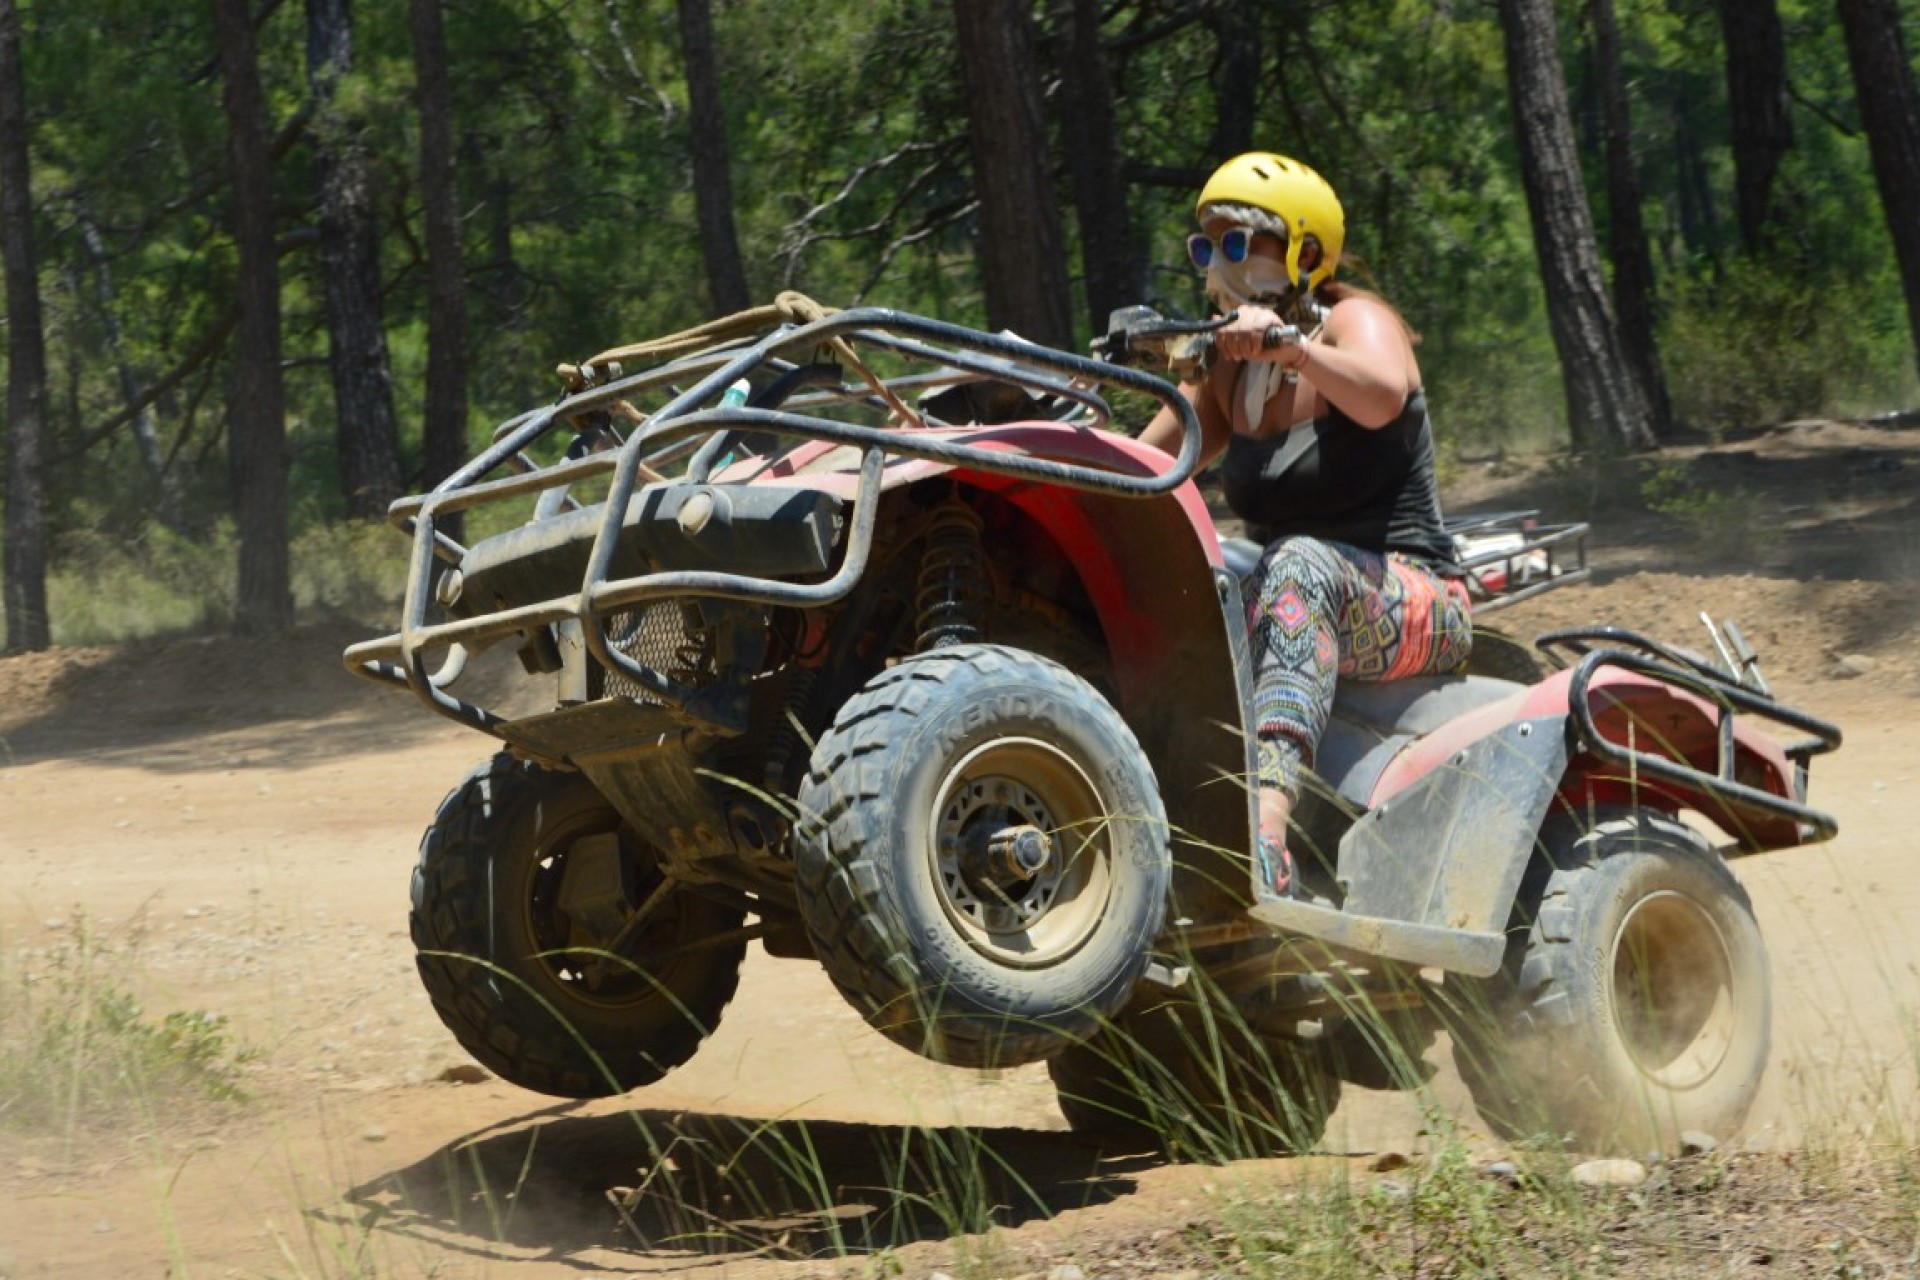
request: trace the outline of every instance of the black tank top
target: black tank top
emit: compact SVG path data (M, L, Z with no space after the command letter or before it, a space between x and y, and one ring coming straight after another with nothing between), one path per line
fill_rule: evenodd
M1264 543L1285 535L1304 534L1377 552L1397 552L1426 561L1445 574L1459 574L1451 539L1443 532L1438 497L1432 433L1423 392L1416 390L1397 419L1378 429L1365 428L1331 405L1323 416L1294 430L1312 432L1315 440L1289 462L1281 456L1293 431L1260 438L1233 434L1223 464L1223 491L1231 510L1250 526L1249 534Z

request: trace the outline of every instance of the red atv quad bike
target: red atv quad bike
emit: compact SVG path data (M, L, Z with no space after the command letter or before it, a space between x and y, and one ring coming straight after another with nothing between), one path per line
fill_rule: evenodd
M1298 819L1305 897L1252 906L1247 630L1240 577L1193 482L1199 425L1171 382L1126 364L1154 347L1152 321L1118 318L1098 360L887 309L828 312L791 294L773 306L571 367L566 395L498 427L490 447L438 487L394 506L414 551L400 630L349 649L346 665L501 743L440 805L414 869L411 918L420 974L439 1015L477 1060L513 1083L563 1097L609 1096L656 1080L691 1057L733 996L747 945L817 961L871 1025L906 1048L951 1065L999 1068L1047 1060L1074 1128L1207 1154L1306 1147L1318 1139L1343 1081L1414 1084L1440 1028L1490 1125L1506 1134L1559 1133L1586 1147L1737 1127L1768 1057L1769 978L1752 910L1723 858L1827 838L1836 824L1805 804L1808 758L1839 744L1836 729L1773 700L1743 649L1725 670L1628 632L1599 628L1545 638L1552 673L1517 644L1485 646L1501 672L1344 687ZM539 712L517 716L454 692L471 655L504 642L556 691ZM1556 538L1511 522L1472 558L1482 588L1512 594L1553 584ZM1187 428L1178 459L1108 429L1121 396L1130 421L1171 405ZM490 534L465 545L445 533L454 512ZM1730 837L1718 850L1682 818L1701 814ZM1781 745L1759 723L1805 735Z

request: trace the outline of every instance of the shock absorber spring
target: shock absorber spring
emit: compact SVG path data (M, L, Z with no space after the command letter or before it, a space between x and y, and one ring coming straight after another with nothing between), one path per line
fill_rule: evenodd
M676 680L690 684L704 683L712 674L715 640L715 630L696 601L680 601L679 605L681 616L681 632L673 647L673 659L669 674Z
M990 593L982 545L983 519L969 506L955 496L934 514L926 532L916 602L917 652L983 639L986 608Z
M793 758L798 755L802 743L803 721L813 689L819 678L819 668L794 665L792 669L787 693L780 711L780 718L769 733L763 782L766 790L773 796L787 795L787 781Z

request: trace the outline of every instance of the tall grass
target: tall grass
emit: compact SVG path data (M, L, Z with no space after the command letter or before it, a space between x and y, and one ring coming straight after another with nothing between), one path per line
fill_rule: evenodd
M75 911L57 945L8 957L18 972L0 974L0 1127L17 1133L63 1135L122 1123L130 1116L165 1116L210 1105L245 1102L245 1074L258 1054L234 1041L223 1017L200 1011L173 1011L155 1018L134 994L140 936L138 920L114 934L101 934L83 912Z
M1421 1120L1400 1161L1252 1160L1281 1150L1312 1151L1318 1136L1278 1128L1303 1081L1297 1060L1274 1055L1275 1037L1199 978L1173 1034L1146 1033L1137 1019L1098 1043L1122 1051L1115 1065L1141 1093L1132 1131L1181 1156L1220 1165L1202 1204L1168 1226L1201 1220L1204 1229L1146 1240L1097 1235L1071 1247L1088 1275L1137 1274L1148 1257L1158 1270L1328 1280L1364 1277L1699 1276L1763 1266L1770 1275L1905 1276L1920 1257L1920 1171L1906 1099L1881 1098L1878 1146L1813 1145L1794 1155L1761 1155L1733 1149L1649 1163L1645 1183L1598 1191L1575 1182L1577 1155L1548 1142L1495 1147L1426 1092L1426 1036L1394 1002L1347 991L1334 997L1349 1029L1345 1052L1371 1052L1393 1085L1414 1092ZM1075 1207L1031 1179L991 1132L923 1125L865 1127L799 1119L666 1116L634 1108L620 1114L632 1127L633 1179L607 1193L606 1246L663 1258L692 1255L824 1263L847 1275L923 1274L930 1265L963 1280L1043 1273L1059 1252L1038 1263L1014 1225ZM421 1210L502 1260L521 1257L548 1238L527 1229L541 1194L578 1198L593 1187L557 1170L535 1123L516 1146L463 1142L444 1153L445 1211ZM285 1276L357 1279L412 1273L392 1257L408 1238L409 1205L359 1205L349 1216L306 1214L293 1232L276 1236ZM96 977L58 991L106 989ZM1122 1141L1107 1157L1141 1150Z

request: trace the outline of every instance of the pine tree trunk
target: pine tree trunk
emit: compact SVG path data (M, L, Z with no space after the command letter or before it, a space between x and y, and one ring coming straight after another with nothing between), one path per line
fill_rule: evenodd
M1607 181L1609 254L1613 267L1613 296L1626 360L1641 389L1655 436L1664 439L1673 434L1671 404L1660 363L1656 337L1655 277L1641 207L1641 191L1635 165L1626 81L1613 0L1589 0L1599 79Z
M1259 81L1262 49L1260 13L1264 0L1231 0L1214 8L1209 23L1215 35L1218 52L1218 89L1215 95L1216 114L1207 152L1218 161L1253 150L1257 111L1260 105Z
M720 316L747 309L751 302L737 239L733 208L726 120L722 101L709 0L678 0L679 24L688 85L690 141L700 248L704 259L713 311Z
M1895 0L1839 0L1838 6L1845 33L1862 122L1866 131L1884 213L1893 243L1914 340L1916 360L1920 362L1920 213L1920 106L1920 102Z
M1720 0L1719 7L1725 50L1737 210L1743 245L1749 256L1761 253L1772 210L1771 199L1773 184L1781 162L1793 145L1785 40L1776 0Z
M288 452L285 425L279 278L274 215L272 161L251 16L246 0L214 0L233 186L233 227L237 256L236 296L240 309L228 425L230 475L240 544L235 627L241 634L255 635L287 630L293 622L288 545Z
M1055 346L1071 346L1073 335L1069 287L1064 259L1064 235L1053 190L1027 6L1017 0L953 0L956 28L967 95L974 184L980 207L979 249L989 327L1010 329L1032 341Z
M47 406L47 369L33 232L28 122L23 81L22 30L15 0L0 0L0 253L3 257L8 331L4 587L6 650L41 650L50 646L50 625L47 612L44 501L42 475Z
M410 10L420 130L420 179L423 197L428 284L428 346L423 433L425 485L430 489L448 477L467 459L469 336L450 80L440 0L411 0ZM457 513L441 519L441 531L458 539L462 523Z
M1576 446L1592 450L1639 450L1655 442L1641 388L1628 371L1598 255L1596 237L1577 154L1562 69L1553 0L1500 0L1511 104L1522 171L1551 328L1562 369L1571 432Z
M1116 134L1112 84L1101 41L1098 0L1053 0L1053 23L1060 36L1061 96L1057 123L1067 157L1078 225L1087 309L1093 332L1104 333L1112 310L1141 302L1146 296L1144 261L1135 250L1126 183Z
M378 245L369 157L360 136L362 122L339 109L334 98L339 79L352 71L352 30L347 0L307 0L309 83L315 105L315 166L319 192L319 219L330 342L330 365L336 404L336 437L342 488L348 515L365 519L381 518L402 489L402 475L380 288Z

